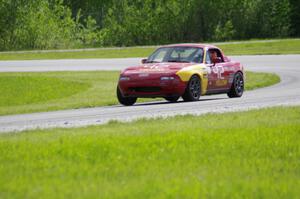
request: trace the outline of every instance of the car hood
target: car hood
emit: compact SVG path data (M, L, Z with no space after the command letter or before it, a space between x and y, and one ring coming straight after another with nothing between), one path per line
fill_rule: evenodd
M146 73L175 73L180 70L186 67L188 67L196 64L194 63L174 63L166 62L164 63L156 63L146 64L139 66L134 67L130 67L126 69L121 73L123 74L127 74Z

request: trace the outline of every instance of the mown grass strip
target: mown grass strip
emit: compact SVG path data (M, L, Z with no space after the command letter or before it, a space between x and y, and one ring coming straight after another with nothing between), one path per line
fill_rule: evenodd
M134 48L127 48L105 49L101 49L90 51L68 52L40 52L12 53L6 53L0 54L0 60L31 60L54 59L79 59L102 58L120 58L143 57L148 57L155 49L155 47L147 47L141 48L138 47Z
M181 116L165 119L140 120L129 124L113 122L107 125L73 129L58 129L29 131L24 133L0 135L0 198L102 198L255 198L297 198L300 194L300 167L299 163L300 155L300 107L274 108L245 112L207 115L203 116Z
M25 60L48 59L77 59L100 58L119 58L142 57L147 57L157 48L152 46L150 47L141 47L119 48L111 49L113 48L107 48L84 51L68 52L34 52L14 53L16 52L8 53L0 53L0 60ZM266 41L264 42L259 40L255 43L252 39L248 44L245 40L245 43L234 43L228 44L224 43L216 44L228 55L251 55L274 54L300 54L300 39L285 39L283 40Z
M220 45L220 47L224 52L225 54L232 55L267 55L271 54L275 55L286 54L300 54L300 40L298 39L296 40L282 40L271 42L246 43L228 44L224 44Z
M91 72L59 72L37 73L0 73L0 115L37 112L67 109L71 109L112 105L118 104L116 96L116 89L118 80L119 72L111 71L93 71ZM275 74L247 72L247 78L246 89L250 90L267 86L280 82L280 78ZM139 99L140 102L159 100L163 100L160 98L154 99Z
M49 77L41 75L37 76L23 75L1 75L0 80L0 94L0 108L4 106L8 106L27 105L47 102L52 100L64 98L69 97L83 91L87 90L91 86L87 83L83 83L76 81L69 80L69 81L64 80L63 78Z
M273 85L279 82L280 82L280 77L277 75L273 73L262 73L246 71L246 85L245 89L248 90L253 90L259 88L261 88Z

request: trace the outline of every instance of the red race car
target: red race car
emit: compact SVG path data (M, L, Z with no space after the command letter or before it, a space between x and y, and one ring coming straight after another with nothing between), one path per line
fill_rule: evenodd
M142 59L142 65L134 67L129 67L121 72L117 88L117 96L120 103L124 105L132 105L136 102L137 98L149 98L162 97L171 102L175 102L181 97L186 101L197 101L203 95L226 93L230 98L235 97L241 97L244 90L244 70L242 65L238 62L232 61L222 53L222 52L217 46L202 44L177 44L173 45L169 45L158 48L155 52L146 59Z

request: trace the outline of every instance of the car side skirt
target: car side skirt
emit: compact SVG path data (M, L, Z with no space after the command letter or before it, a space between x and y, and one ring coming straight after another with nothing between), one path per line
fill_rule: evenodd
M229 91L229 89L214 89L212 90L208 90L205 95L222 94L230 92Z

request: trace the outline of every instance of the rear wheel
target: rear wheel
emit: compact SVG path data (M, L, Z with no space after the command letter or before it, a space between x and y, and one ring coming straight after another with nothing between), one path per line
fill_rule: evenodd
M130 106L134 104L136 102L137 98L135 97L127 97L123 96L123 95L120 90L118 86L117 89L117 95L118 101L122 104L126 106Z
M200 97L201 93L201 83L200 79L197 75L193 75L189 81L187 86L185 90L185 92L182 97L184 100L185 101L198 101Z
M233 82L229 92L227 93L228 97L232 98L241 97L244 91L244 81L243 74L240 72L239 72L235 74Z
M178 100L180 96L172 96L168 97L165 97L166 100L173 103L177 102L177 100Z

